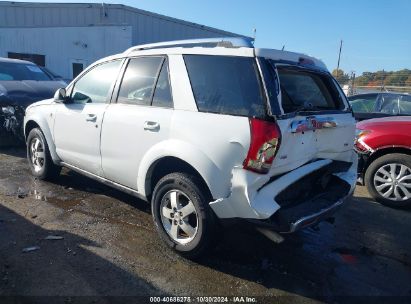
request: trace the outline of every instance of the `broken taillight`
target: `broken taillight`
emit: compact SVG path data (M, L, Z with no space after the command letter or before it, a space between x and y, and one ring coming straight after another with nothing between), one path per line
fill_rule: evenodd
M249 150L246 158L243 163L244 169L250 170L259 173L267 173L270 169L280 144L281 134L280 130L277 124L273 122L270 122L253 118L250 118L250 125L251 141Z

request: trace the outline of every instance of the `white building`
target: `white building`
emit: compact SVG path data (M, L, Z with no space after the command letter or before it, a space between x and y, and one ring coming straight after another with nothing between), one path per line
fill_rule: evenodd
M30 60L49 69L64 78L73 78L88 65L100 58L123 51L133 45L164 41L198 38L204 38L230 36L242 36L233 33L169 17L119 4L90 4L10 2L0 2L0 57L6 57Z

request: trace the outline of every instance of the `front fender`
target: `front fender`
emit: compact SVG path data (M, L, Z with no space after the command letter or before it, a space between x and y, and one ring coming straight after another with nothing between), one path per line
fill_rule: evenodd
M175 139L170 139L157 144L147 151L141 161L138 174L137 181L138 192L146 198L146 191L145 187L146 183L147 175L151 166L157 161L165 157L174 157L186 162L192 166L199 173L206 183L213 197L225 197L229 195L230 183L231 178L224 175L214 161L198 148L190 143Z
M25 138L27 138L28 134L26 134L26 129L27 125L33 122L39 126L44 135L47 142L52 159L55 164L60 164L61 160L58 156L56 152L56 148L52 134L52 123L55 115L45 115L44 110L40 109L40 107L34 107L32 108L28 108L24 119L24 128Z

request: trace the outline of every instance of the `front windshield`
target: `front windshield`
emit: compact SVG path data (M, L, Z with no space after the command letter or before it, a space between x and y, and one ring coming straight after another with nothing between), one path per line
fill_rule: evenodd
M32 64L28 64L7 62L0 62L0 81L19 81L24 80L47 81L52 79L36 65Z
M411 115L411 96L409 95L382 94L377 102L378 106L379 112L390 115Z
M383 93L378 95L379 94L362 95L350 97L349 101L351 105L352 109L354 113L382 113L386 115L411 115L411 95L387 93Z
M349 98L349 102L354 113L370 113L375 112L375 108L378 94L373 94L371 95L361 95L354 97L354 96Z

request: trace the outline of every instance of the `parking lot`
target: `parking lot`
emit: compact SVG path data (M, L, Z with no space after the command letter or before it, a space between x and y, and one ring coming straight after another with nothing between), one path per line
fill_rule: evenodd
M316 301L338 301L340 296L411 296L411 210L394 210L371 201L364 187L358 186L354 196L337 215L334 222L324 222L314 229L308 229L288 237L284 243L277 245L255 232L237 227L227 232L217 248L201 261L193 262L186 260L167 250L162 244L155 231L148 204L135 198L111 189L65 169L60 177L52 183L36 180L29 174L24 148L10 149L2 148L0 155L0 295L17 295L40 296L44 295L77 296L201 295L230 296L287 296L294 301L305 302Z

